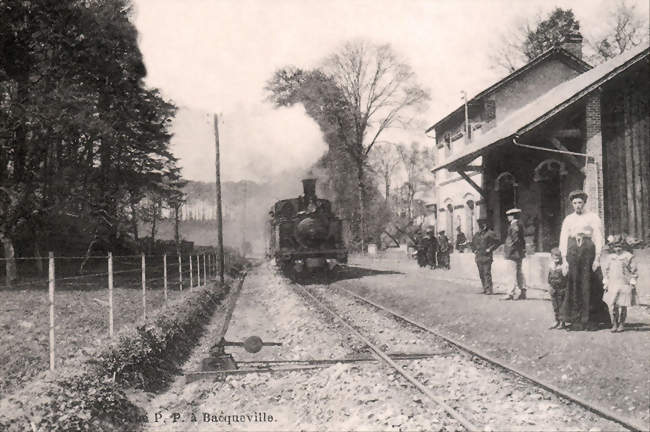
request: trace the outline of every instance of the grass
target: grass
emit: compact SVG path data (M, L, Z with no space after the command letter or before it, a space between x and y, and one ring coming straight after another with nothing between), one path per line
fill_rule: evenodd
M45 282L28 289L0 291L0 398L4 397L49 368L49 297ZM108 293L106 276L100 277L88 277L58 282L55 294L55 366L60 367L94 342L109 342L109 322ZM114 334L126 326L141 323L143 318L142 295L140 275L129 273L115 278L113 294L114 316ZM150 281L148 276L146 301L148 314L164 306L164 295L160 276L152 272ZM171 301L188 292L187 284L183 292L179 291L177 279L170 276L170 285L168 289L168 300Z

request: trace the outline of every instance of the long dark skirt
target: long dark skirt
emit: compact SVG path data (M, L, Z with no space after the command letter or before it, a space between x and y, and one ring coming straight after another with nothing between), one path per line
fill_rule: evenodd
M568 239L567 255L566 257L569 268L567 278L567 285L566 294L560 309L560 319L566 322L586 324L589 320L589 316L592 294L592 287L594 287L596 279L592 267L595 256L595 247L590 238L584 238L579 248L574 237Z
M590 316L589 321L593 323L602 324L609 326L611 325L611 320L608 305L603 300L604 291L603 282L603 276L601 268L598 268L596 272L593 273L593 277L590 301Z

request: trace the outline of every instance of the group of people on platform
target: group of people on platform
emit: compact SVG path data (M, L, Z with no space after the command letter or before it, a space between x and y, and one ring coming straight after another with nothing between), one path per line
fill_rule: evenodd
M610 254L602 269L600 260L605 241L603 237L602 222L598 216L585 210L588 195L581 190L570 193L569 198L574 211L564 219L560 234L559 245L551 251L552 261L548 275L548 281L555 321L551 329L594 330L601 325L611 325L612 332L622 332L627 314L627 308L638 303L636 288L637 271L632 250L637 243L635 239L621 235L608 236L607 243L610 249ZM521 209L514 208L507 211L508 225L504 249L504 257L513 263L514 282L505 300L526 299L526 288L522 267L525 251L524 229L520 221ZM496 235L488 226L486 219L478 219L479 231L471 241L484 294L493 294L491 271L493 252L501 244Z
M434 227L430 227L423 235L417 238L415 245L417 260L420 267L426 267L446 269L450 269L450 254L452 251L452 245L444 230L439 231L438 235L436 236Z

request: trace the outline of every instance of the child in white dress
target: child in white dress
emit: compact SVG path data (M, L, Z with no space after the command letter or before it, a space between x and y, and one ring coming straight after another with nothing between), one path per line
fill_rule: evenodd
M623 332L627 313L627 307L636 305L638 302L636 287L638 275L631 248L625 238L621 236L609 236L607 240L611 251L604 269L603 270L603 283L606 293L604 299L611 309L613 320L612 332Z

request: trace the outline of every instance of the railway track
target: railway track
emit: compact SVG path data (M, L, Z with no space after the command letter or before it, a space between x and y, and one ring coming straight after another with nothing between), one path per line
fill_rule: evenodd
M194 373L198 379L153 402L147 412L168 415L179 413L186 419L192 414L201 419L205 414L263 412L273 415L274 423L266 425L266 430L581 430L596 432L632 429L605 418L522 377L497 367L473 353L466 352L443 337L407 321L344 290L336 284L299 285L261 267L253 273L237 304L228 333L231 341L244 340L252 334L258 334L266 340L280 342L282 346L270 346L256 355L236 346L229 350L234 356L238 369ZM149 431L216 430L213 423L174 423L173 419L160 429L153 424ZM223 337L224 324L217 319L206 331L205 342ZM187 367L188 372L197 371L210 345L204 342Z
M541 389L548 392L569 404L573 404L604 420L616 424L617 428L623 430L641 431L648 429L630 420L622 417L602 407L597 406L579 397L535 378L490 356L471 348L459 341L448 337L383 306L341 287L326 287L328 295L318 294L314 288L296 283L297 289L360 339L374 354L380 360L391 367L432 402L442 408L449 416L457 421L467 430L486 430L485 424L471 417L481 417L481 415L467 415L463 413L471 411L471 407L463 406L459 400L434 394L418 377L388 357L377 342L373 342L371 336L364 335L353 319L343 317L337 310L337 306L332 306L331 297L339 292L363 306L384 314L402 325L412 328L444 341L460 352L472 359L480 359L492 368L514 377L527 385ZM366 334L381 330L373 328L368 328ZM596 427L595 430L611 430L607 428ZM438 389L443 394L444 390Z
M647 431L648 427L637 423L633 420L625 418L604 407L592 403L574 394L535 377L517 368L507 364L495 358L476 349L470 347L458 340L442 334L421 323L406 317L395 311L385 307L366 298L341 287L342 288L336 288L361 302L386 313L398 320L420 329L446 341L461 350L473 356L481 359L501 369L525 379L531 383L571 402L576 404L597 415L620 425L631 431Z
M403 377L433 402L439 406L451 417L457 421L465 428L469 431L478 431L481 429L472 423L459 412L448 404L440 397L434 394L421 383L412 375L401 367L380 349L377 345L372 342L331 308L327 306L317 297L302 285L296 284L302 291L307 296L340 323L359 338L379 359L389 366Z

